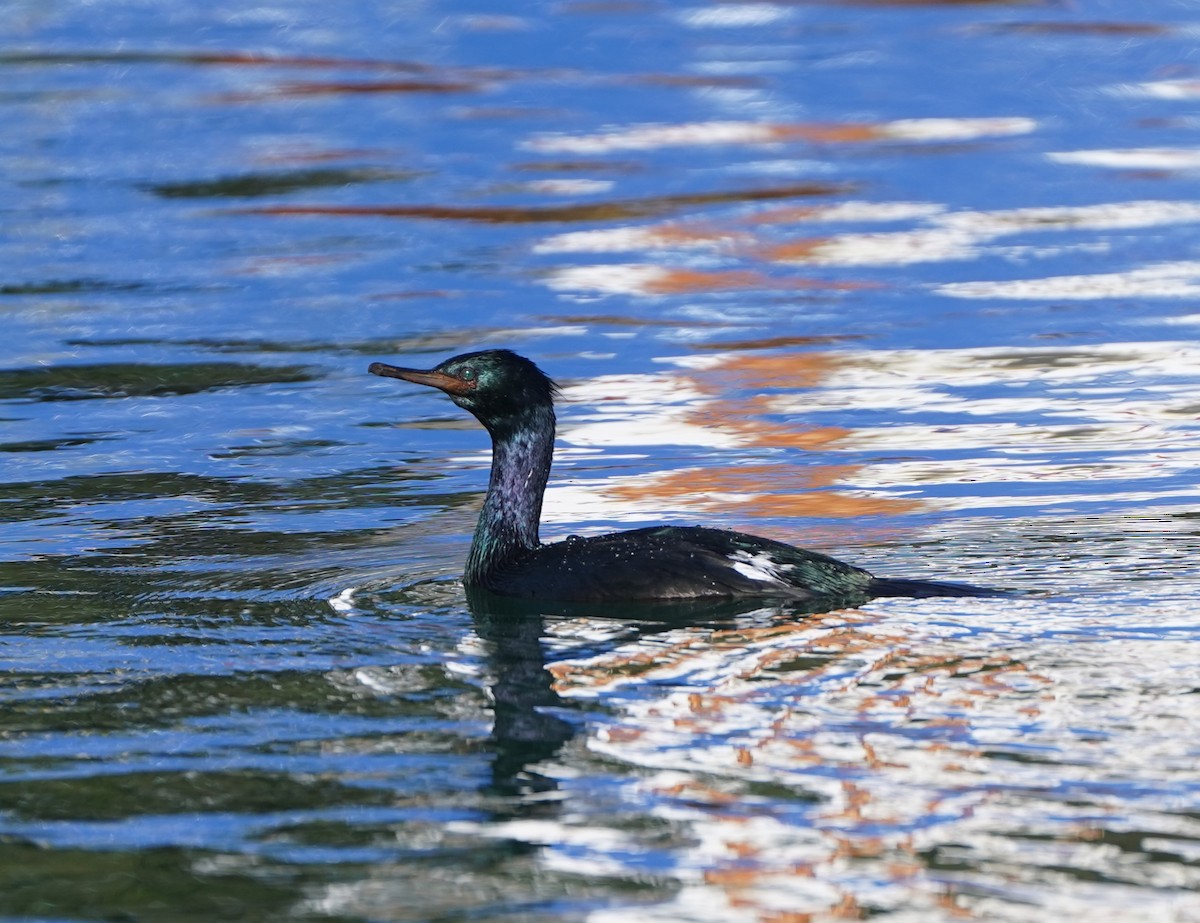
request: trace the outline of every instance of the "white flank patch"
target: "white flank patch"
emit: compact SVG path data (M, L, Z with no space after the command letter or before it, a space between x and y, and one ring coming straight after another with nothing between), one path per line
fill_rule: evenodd
M737 551L729 556L735 571L751 579L766 583L786 586L789 582L781 575L779 563L766 553L751 554L745 551Z

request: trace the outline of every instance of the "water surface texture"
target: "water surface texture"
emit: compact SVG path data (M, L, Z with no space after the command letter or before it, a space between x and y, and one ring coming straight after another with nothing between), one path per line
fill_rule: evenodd
M1189 3L1035 3L408 2L172 3L25 0L7 5L0 55L0 745L0 919L62 921L836 921L1200 921L1200 487L1200 192L1200 15ZM419 366L486 345L529 354L563 385L558 456L546 502L545 538L664 521L735 527L817 548L889 576L965 580L1031 591L1013 600L881 600L859 609L811 615L770 608L698 607L668 613L471 607L457 581L490 463L485 433L441 395L365 374L372 359Z

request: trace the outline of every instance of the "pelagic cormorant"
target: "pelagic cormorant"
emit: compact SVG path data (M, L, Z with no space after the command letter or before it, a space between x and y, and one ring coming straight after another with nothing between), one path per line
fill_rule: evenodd
M744 598L760 598L837 607L859 605L875 597L991 596L1008 595L1000 591L960 584L882 578L828 556L748 534L705 527L658 526L542 544L539 538L539 519L553 454L556 384L530 360L507 350L488 350L457 355L428 370L402 368L379 362L371 363L369 373L438 388L482 423L492 437L493 455L489 485L468 555L463 582L472 591L484 590L503 596L566 602L628 602Z

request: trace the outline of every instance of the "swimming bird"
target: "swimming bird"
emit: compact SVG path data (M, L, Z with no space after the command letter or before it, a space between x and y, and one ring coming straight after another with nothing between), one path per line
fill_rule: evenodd
M504 348L459 354L426 371L373 362L368 372L439 389L478 419L491 436L493 452L489 485L468 554L463 581L469 591L483 590L501 596L564 602L631 602L757 598L833 608L859 605L875 597L991 596L1008 595L1002 591L954 583L878 578L866 570L819 553L744 533L700 526L658 526L544 543L539 538L541 509L551 467L556 424L554 401L559 389L532 361Z

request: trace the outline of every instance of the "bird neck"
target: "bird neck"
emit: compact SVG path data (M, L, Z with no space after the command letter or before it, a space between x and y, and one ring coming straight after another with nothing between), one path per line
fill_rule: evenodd
M466 585L487 585L487 575L523 554L540 546L539 525L544 491L547 483L552 460L555 426L553 407L532 408L514 419L485 422L493 443L493 456L488 490L473 538L464 576Z

